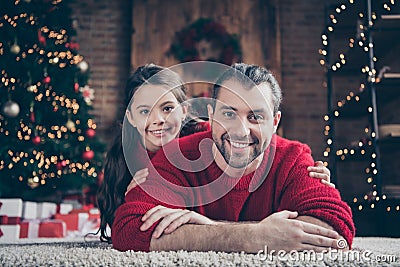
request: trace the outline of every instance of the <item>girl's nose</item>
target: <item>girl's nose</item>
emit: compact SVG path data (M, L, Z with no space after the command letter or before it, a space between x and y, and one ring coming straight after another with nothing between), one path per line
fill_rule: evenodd
M161 112L159 112L154 110L153 113L154 113L153 116L153 120L152 124L161 124L165 123L165 118L163 113Z

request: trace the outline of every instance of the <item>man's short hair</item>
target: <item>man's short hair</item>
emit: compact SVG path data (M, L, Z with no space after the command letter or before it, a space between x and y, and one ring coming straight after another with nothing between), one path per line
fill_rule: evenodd
M255 65L250 65L243 63L235 63L226 71L219 77L213 88L212 99L212 105L214 109L219 92L222 83L230 79L234 78L245 86L251 89L255 85L259 85L263 83L267 83L271 89L272 99L274 107L274 116L279 110L280 105L282 98L282 93L279 85L276 79L270 71L266 68Z

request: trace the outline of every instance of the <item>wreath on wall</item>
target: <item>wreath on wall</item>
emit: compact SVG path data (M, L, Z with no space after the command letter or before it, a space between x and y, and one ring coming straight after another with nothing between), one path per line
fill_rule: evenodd
M229 34L226 30L225 26L211 19L201 18L191 24L175 34L174 39L168 53L181 62L204 60L219 62L230 66L235 60L241 60L242 54L241 48L238 36L234 34ZM197 46L199 42L203 40L210 43L214 49L219 49L220 51L218 58L213 58L201 59L199 51Z

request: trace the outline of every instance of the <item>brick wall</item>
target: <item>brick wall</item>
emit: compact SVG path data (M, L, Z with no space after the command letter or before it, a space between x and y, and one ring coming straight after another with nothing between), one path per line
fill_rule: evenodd
M94 114L98 127L98 134L107 142L114 139L115 134L113 130L120 120L122 115L124 91L125 85L130 68L130 48L131 26L131 1L86 0L88 1L73 1L72 5L73 11L73 17L78 21L78 41L80 45L80 53L84 56L90 67L90 80L89 84L95 91L95 97L93 114Z
M320 35L323 28L324 16L324 2L316 0L301 1L291 0L279 0L280 10L281 36L282 86L284 92L283 121L284 134L288 137L308 143L311 147L316 158L321 159L324 148L322 115L326 113L326 92L322 87L322 82L324 78L323 71L319 64L318 50L321 46ZM87 0L73 3L74 15L79 23L78 40L80 44L80 51L85 57L91 68L91 85L95 90L94 113L97 119L100 135L107 141L113 136L112 130L116 120L120 119L123 106L123 90L130 64L130 50L131 6L130 1Z
M321 46L321 33L324 27L324 1L314 0L303 1L291 0L280 1L281 44L282 46L281 52L282 68L282 82L281 86L284 93L283 110L283 127L285 136L291 139L297 139L310 145L313 151L313 154L316 159L323 159L322 154L325 147L323 132L324 123L323 118L327 108L326 91L322 86L324 75L322 67L319 64L319 59L318 50Z

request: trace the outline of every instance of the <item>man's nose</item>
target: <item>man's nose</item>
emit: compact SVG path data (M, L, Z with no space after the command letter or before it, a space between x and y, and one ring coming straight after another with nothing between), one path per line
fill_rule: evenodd
M231 128L231 132L230 135L235 136L242 137L246 137L250 136L251 128L251 126L247 120L248 119L237 119L235 124L234 127Z

